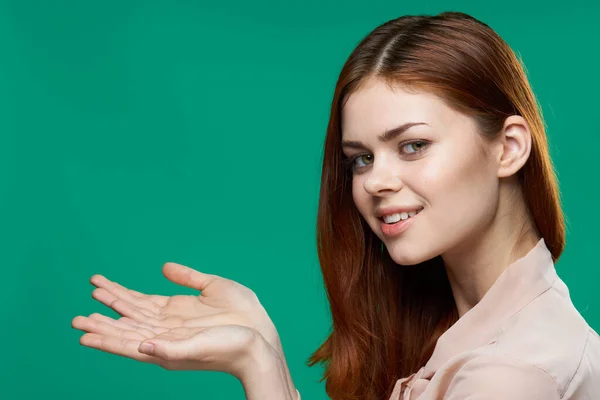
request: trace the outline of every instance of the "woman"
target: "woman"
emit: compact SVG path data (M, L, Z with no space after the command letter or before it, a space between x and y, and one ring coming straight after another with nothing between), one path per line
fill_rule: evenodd
M335 89L325 147L318 218L318 252L332 312L333 331L311 358L309 363L326 362L326 391L332 399L600 399L600 339L572 305L567 288L553 267L565 247L565 231L557 184L549 154L541 114L520 62L505 42L487 25L463 13L447 12L434 16L405 16L376 27L355 49L344 66ZM149 296L123 288L101 276L93 276L95 298L125 316L117 321L97 314L73 319L73 326L87 332L80 340L84 345L174 369L210 369L228 372L240 378L249 399L292 399L299 396L290 377L275 327L251 290L228 280L167 262L163 271L170 280L202 291L202 296Z

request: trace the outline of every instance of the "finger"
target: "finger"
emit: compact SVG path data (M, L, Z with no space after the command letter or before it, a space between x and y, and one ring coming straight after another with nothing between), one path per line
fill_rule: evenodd
M138 350L142 353L156 357L166 361L181 361L195 359L199 358L197 340L193 341L189 336L194 334L198 331L191 331L185 328L179 328L177 334L174 332L169 332L163 335L150 339L141 342Z
M93 333L124 339L145 340L156 335L145 336L140 333L130 329L116 327L115 325L101 321L88 318L81 316L76 316L72 322L72 327L86 332Z
M128 301L118 297L106 289L102 287L94 289L92 293L92 297L97 300L121 313L121 311L128 314L132 313L137 316L137 315L141 314L145 317L152 317L156 314L146 309L137 307L128 302Z
M167 300L166 296L155 296L157 295L150 296L127 288L113 281L109 280L105 277L97 274L91 277L90 282L95 286L104 288L116 296L136 306L148 309L157 314L161 306L151 299L157 300L157 298L162 305L166 304Z
M206 289L209 284L217 279L223 279L215 275L203 273L183 265L171 262L166 262L163 267L163 273L168 279L177 284L202 291Z
M100 274L94 274L90 279L90 283L98 287L106 287L107 289L111 289L114 287L126 291L128 295L136 297L141 298L148 295L142 293L125 287L121 285L114 281L112 281Z
M166 305L169 299L169 296L156 295L152 294L148 295L125 287L121 285L116 282L108 280L107 278L102 275L97 274L91 277L90 282L91 283L98 287L104 287L110 289L120 290L134 298L139 299L146 301L148 300L155 305L162 307Z
M174 348L167 343L172 343L168 340L160 340L150 339L152 340L143 341L138 348L139 352L155 358L158 365L168 370L205 370L210 368L201 363L196 360L186 358L184 354L187 354L185 352L179 351L179 353L174 352Z
M147 323L136 321L132 319L126 317L122 317L117 321L122 323L129 324L141 330L147 330L151 331L157 335L164 333L170 330L170 329L161 325L161 326L152 325Z
M139 331L142 334L148 336L155 336L163 333L169 331L169 328L161 326L152 325L147 323L139 322L127 317L122 317L117 320L111 318L98 313L93 313L88 317L93 319L102 321L124 329L131 329Z
M103 288L97 288L92 293L92 297L114 310L121 315L134 319L134 320L149 323L155 325L159 325L159 320L154 317L148 310L140 309L136 308L126 301L118 298Z
M159 359L139 352L138 348L141 342L140 340L130 339L121 339L94 333L85 333L80 339L80 344L92 348L144 362L155 364L159 364Z
M98 313L94 313L89 316L89 318L107 323L108 323L119 328L126 329L134 330L147 337L150 337L158 335L168 330L167 328L157 327L149 324L141 323L126 317L123 317L118 320L116 320Z
M236 334L232 342L228 336L231 332L233 325L213 328L178 328L167 333L141 342L139 349L141 353L151 355L165 361L159 364L168 369L180 369L211 370L227 372L237 376L240 372L238 361L245 357L248 347L252 345L255 335L251 330L242 331Z

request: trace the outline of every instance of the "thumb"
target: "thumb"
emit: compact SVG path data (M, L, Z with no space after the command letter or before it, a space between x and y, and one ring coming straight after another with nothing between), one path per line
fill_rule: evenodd
M204 290L209 283L215 280L218 276L203 273L186 266L172 262L168 262L164 264L162 271L165 277L171 281L177 284L202 291Z
M165 360L172 361L183 360L187 359L190 351L190 344L185 341L179 340L163 340L154 338L142 342L138 348L139 352Z

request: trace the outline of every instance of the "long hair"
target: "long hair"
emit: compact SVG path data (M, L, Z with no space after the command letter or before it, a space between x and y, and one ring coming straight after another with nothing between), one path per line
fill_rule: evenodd
M439 256L417 265L400 267L393 262L379 239L368 226L353 203L351 187L352 173L344 168L341 144L341 112L347 98L370 79L379 79L391 85L399 84L439 95L452 108L473 118L481 134L492 138L500 132L508 115L521 115L528 123L532 136L532 147L529 159L519 172L523 193L531 218L556 261L564 249L565 229L557 181L550 157L541 110L532 91L522 64L510 47L487 25L464 13L444 12L437 15L404 16L385 23L366 36L353 51L344 65L335 88L325 142L317 223L318 254L332 316L332 332L308 360L308 366L324 363L327 394L334 400L378 400L389 397L396 380L417 371L431 356L438 338L459 318L443 263Z

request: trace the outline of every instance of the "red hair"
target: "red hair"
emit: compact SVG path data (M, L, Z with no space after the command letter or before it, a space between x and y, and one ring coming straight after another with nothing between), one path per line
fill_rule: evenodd
M390 85L399 84L439 95L452 108L474 118L482 135L492 137L501 131L505 119L511 115L521 115L528 123L532 136L532 149L529 159L519 173L523 192L532 220L556 261L564 249L565 229L557 181L549 153L542 115L521 63L509 46L487 25L464 13L446 12L433 16L404 16L379 26L359 43L344 65L335 88L325 143L317 224L318 254L332 314L332 332L308 360L309 367L319 362L325 364L326 390L330 398L336 400L389 398L396 380L417 371L430 358L438 338L457 320L458 315L444 266L440 256L417 265L400 267L393 262L379 239L370 229L353 203L351 187L352 175L344 168L341 144L341 110L348 97L370 79L380 79Z

